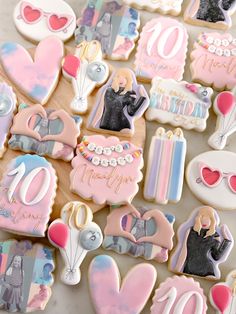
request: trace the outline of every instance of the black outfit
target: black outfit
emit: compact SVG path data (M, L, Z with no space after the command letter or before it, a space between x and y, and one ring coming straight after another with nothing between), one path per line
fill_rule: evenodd
M120 131L124 129L131 129L130 123L128 119L124 113L124 108L127 107L127 111L130 116L134 116L141 106L146 98L141 96L136 103L136 95L135 91L127 92L123 95L122 92L125 88L120 88L118 92L115 92L110 86L105 93L104 98L104 108L102 116L99 127L102 129L105 129L113 131Z
M225 239L221 242L217 239L219 236L217 232L212 236L205 237L208 230L206 229L201 229L200 236L192 227L187 240L187 257L184 266L183 273L204 277L209 276L215 276L214 270L213 263L209 256L211 256L213 260L217 261L224 255L225 251L229 246L232 241Z

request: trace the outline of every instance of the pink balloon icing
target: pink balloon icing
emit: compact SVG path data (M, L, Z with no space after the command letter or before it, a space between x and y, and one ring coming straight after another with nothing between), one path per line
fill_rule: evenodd
M68 55L64 58L63 63L63 71L70 76L76 78L80 67L80 59L77 57L73 55Z
M63 223L54 223L49 226L48 232L48 236L51 242L52 242L57 246L61 248L65 248L68 238L69 233L69 229L67 225Z
M228 286L220 284L217 284L211 288L210 294L216 308L223 314L230 304L232 297L232 292L230 288Z
M217 106L219 110L224 116L228 114L231 110L235 102L235 100L234 96L232 92L228 92L226 91L219 94L217 100Z

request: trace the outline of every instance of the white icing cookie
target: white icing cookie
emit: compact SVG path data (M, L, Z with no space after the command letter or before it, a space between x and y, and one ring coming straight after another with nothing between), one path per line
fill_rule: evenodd
M183 0L145 0L147 1L141 0L125 0L123 1L129 5L130 5L139 9L143 9L147 10L151 12L158 12L162 14L169 14L175 16L179 15L181 11L181 6L183 2Z

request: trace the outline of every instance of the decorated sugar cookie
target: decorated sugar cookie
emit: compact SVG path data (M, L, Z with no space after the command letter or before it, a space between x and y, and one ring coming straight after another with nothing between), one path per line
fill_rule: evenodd
M40 104L28 107L22 105L14 118L13 125L11 129L11 137L8 144L11 149L20 150L27 152L32 152L42 156L48 156L57 159L62 159L69 162L74 156L74 150L77 145L77 139L80 134L80 127L82 120L79 116L75 117L70 116L67 112L62 109L57 110L49 109L44 109Z
M193 280L193 278L188 278L184 276L174 276L168 279L161 283L158 289L156 289L155 294L153 300L153 304L151 308L151 314L187 314L206 314L207 310L207 304L205 295L203 290L198 282Z
M162 14L170 14L175 16L179 15L181 11L181 7L183 0L167 0L169 1L163 0L146 0L148 1L140 0L125 0L125 4L126 3L130 5L139 9L145 9L151 12L158 12Z
M166 215L157 209L135 208L130 204L118 208L112 209L107 218L107 224L104 230L104 235L103 248L114 251L121 254L128 254L135 257L142 257L147 260L154 260L161 263L168 261L168 253L173 247L173 239L174 233L173 226L175 219L175 217L171 215Z
M231 15L235 12L236 8L236 0L213 0L215 1L207 0L190 0L187 8L184 14L184 18L185 22L196 25L218 29L226 30L232 26L232 22Z
M0 47L0 62L9 78L16 86L21 91L33 101L43 105L47 102L57 85L61 68L61 62L64 55L64 47L62 42L57 36L50 36L40 42L35 51L33 59L25 48L19 44L11 42L4 43Z
M33 245L30 241L24 241L8 240L0 243L0 269L1 281L0 285L1 293L0 300L1 308L10 312L30 312L44 310L51 296L51 287L53 283L53 277L52 273L55 267L53 250L46 246L37 243Z
M173 134L172 130L167 132L162 128L158 128L155 135L152 138L150 147L146 174L144 188L144 198L151 201L161 204L166 204L169 202L176 203L181 199L184 175L184 169L186 153L186 141L181 129L176 129Z
M141 312L148 300L153 289L156 279L156 270L151 264L143 263L134 266L126 275L121 284L120 274L116 262L110 256L104 255L99 255L94 258L91 263L89 269L89 283L92 300L96 314L119 313L126 314L141 313Z
M221 91L225 89L231 89L235 87L236 83L236 39L232 37L232 35L228 33L221 34L219 33L201 33L198 37L195 42L193 51L191 53L191 59L192 61L191 66L192 80L200 83L206 86L210 86L217 90Z
M133 71L127 68L120 68L114 72L107 84L102 87L98 95L96 104L88 119L88 128L94 130L101 132L113 133L117 134L117 132L125 136L132 136L134 133L134 122L142 116L149 104L149 97L143 85L138 85Z
M92 211L86 204L78 202L69 202L61 209L61 218L54 220L48 229L48 237L51 243L59 249L65 264L64 268L61 275L61 280L66 284L71 285L75 285L79 283L81 277L80 266L89 251L96 250L102 243L103 236L99 226L92 221L93 217Z
M15 8L13 16L14 23L18 31L25 37L30 40L34 42L38 42L42 40L51 35L55 35L61 39L62 41L66 41L72 37L74 33L76 26L76 17L74 12L67 2L62 0L55 0L51 1L45 0L22 0L18 2Z
M188 165L186 171L186 179L190 189L196 197L204 203L208 204L219 210L231 210L236 209L236 153L225 151L210 151L201 154L192 159Z
M110 137L106 138L101 135L93 135L89 136L85 136L82 141L78 146L76 151L77 155L72 161L72 167L73 169L70 175L70 190L87 200L91 200L96 204L102 205L109 204L119 204L130 203L138 191L138 184L142 179L142 175L141 170L143 166L143 160L142 149L127 141L121 141L116 137Z
M218 266L226 261L233 247L234 243L233 237L228 228L225 224L220 225L220 220L216 210L208 206L202 206L194 210L188 220L179 227L177 235L178 237L178 243L170 259L169 267L172 272L180 273L202 277L211 280L217 280L221 278L221 273Z
M75 32L75 37L77 45L85 41L97 40L101 43L102 51L105 58L119 60L127 60L135 47L135 43L139 36L138 31L140 24L140 15L138 11L128 6L124 5L122 0L87 0L86 6L82 12L82 16L78 19L77 23L78 27Z
M6 145L7 138L12 122L16 108L17 101L15 93L13 91L12 87L5 83L0 83L0 158L2 157L6 149L5 145Z
M138 78L143 81L150 82L155 76L159 76L163 78L169 79L171 78L178 81L182 80L183 76L188 42L188 34L186 28L180 23L177 20L169 18L162 17L153 19L147 22L143 29L138 42L138 46L135 61L135 73Z
M150 91L150 104L146 114L147 121L157 121L163 123L169 123L174 126L180 126L186 129L193 129L199 131L204 131L206 127L206 122L209 115L209 109L211 105L211 98L213 94L213 90L198 84L194 84L183 81L179 82L171 79L163 79L160 77L155 77L152 81L152 87Z
M10 161L0 183L0 228L13 233L37 237L43 237L46 230L55 196L57 185L57 177L54 169L50 163L45 158L29 154L16 157Z
M71 80L75 94L75 96L71 103L71 108L74 112L82 114L86 112L88 108L87 98L95 88L103 84L107 80L109 73L109 69L107 64L102 59L101 44L97 41L94 40L88 43L84 41L76 47L75 55L68 55L64 58L63 63L63 73L66 78Z

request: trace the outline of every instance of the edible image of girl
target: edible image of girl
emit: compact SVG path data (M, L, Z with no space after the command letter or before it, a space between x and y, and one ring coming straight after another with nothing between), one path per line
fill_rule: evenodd
M106 12L103 15L100 20L97 24L95 30L95 40L99 41L101 44L103 53L106 54L108 53L110 47L110 43L112 31L112 16L110 13Z
M213 208L207 206L203 206L195 210L189 220L180 226L178 233L178 245L171 259L171 270L181 273L216 279L220 278L220 273L218 265L226 260L233 246L233 238L226 225L219 226L219 216Z

